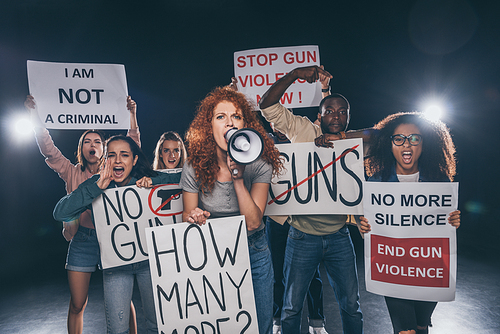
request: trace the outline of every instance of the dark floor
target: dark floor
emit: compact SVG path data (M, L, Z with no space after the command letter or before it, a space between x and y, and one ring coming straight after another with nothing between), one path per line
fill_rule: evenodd
M465 333L500 334L500 261L492 259L478 259L472 255L459 255L456 301L448 303L439 303L433 315L434 326L430 332L456 334ZM67 281L63 271L52 277L41 279L35 275L28 281L32 283L2 285L0 303L0 333L21 333L25 334L66 333L66 318L69 296ZM360 283L360 300L364 318L365 333L391 333L391 325L383 297L366 292L365 287L362 253L357 255ZM105 333L102 285L102 277L100 273L93 274L89 295L89 300L85 315L84 333ZM327 319L326 329L331 334L342 332L337 304L330 285L324 284L325 315ZM135 293L133 298L138 310L139 333L144 333L145 326L141 321L139 294ZM326 279L326 273L322 269L322 276ZM303 334L308 331L304 327Z

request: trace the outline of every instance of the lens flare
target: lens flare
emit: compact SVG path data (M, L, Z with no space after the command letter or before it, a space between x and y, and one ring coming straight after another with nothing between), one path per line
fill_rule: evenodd
M432 105L429 105L425 108L423 113L425 117L432 121L437 121L441 119L443 115L443 109L441 106L434 104L430 104Z

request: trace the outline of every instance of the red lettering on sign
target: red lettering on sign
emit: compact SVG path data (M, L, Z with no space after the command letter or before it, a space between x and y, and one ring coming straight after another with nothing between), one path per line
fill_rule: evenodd
M312 63L317 62L317 56L316 51L296 51L295 53L291 52L286 52L283 57L284 62L287 64L297 63L299 64L308 63Z
M241 68L245 67L246 65L245 57L243 56L239 56L237 59L237 66Z
M262 66L273 65L274 61L278 60L278 55L275 53L270 53L269 55L265 54L254 55L240 56L237 59L237 65L240 69L247 66L252 67L255 65ZM248 58L248 62L247 64L247 60Z
M371 279L377 281L396 284L427 287L449 287L450 251L449 238L394 238L377 235L370 235L371 245Z
M287 103L290 104L292 103L293 93L292 91L289 95L286 91L283 96L280 100L280 103L283 104Z

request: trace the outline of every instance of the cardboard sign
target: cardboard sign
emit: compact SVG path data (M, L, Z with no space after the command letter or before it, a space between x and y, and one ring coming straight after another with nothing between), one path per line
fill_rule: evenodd
M263 95L270 87L276 81L295 68L316 65L320 66L319 50L318 46L298 46L294 47L287 47L258 49L236 52L234 54L234 62L235 76L238 81L238 90L246 95L255 102L258 103ZM298 79L288 88L281 99L281 104L289 108L318 106L322 98L321 93L321 84L319 81L312 84L308 83L304 80Z
M365 271L367 291L381 295L399 298L428 301L452 301L455 297L456 273L456 229L448 223L448 215L458 208L458 183L410 182L364 182L364 213L373 230L365 236Z
M150 228L146 229L148 247L151 251L149 257L159 333L212 333L223 334L246 333L258 334L258 328L249 258L245 219L244 215L210 220L203 226L186 223Z
M363 196L362 181L364 177L362 139L351 139L335 141L335 148L324 148L316 147L314 143L281 144L276 146L285 160L286 172L278 178L274 177L271 184L265 215L297 215L320 214L362 214L362 200Z
M108 189L92 203L95 225L100 248L102 268L104 269L143 261L148 259L148 250L145 237L145 231L147 227L167 225L181 222L183 209L182 198L182 189L177 184L155 186L151 189L139 188L135 186L131 186Z
M40 119L45 126L50 129L130 129L130 114L126 106L126 99L128 95L124 65L63 63L42 62L27 60L28 79L30 94L34 96Z

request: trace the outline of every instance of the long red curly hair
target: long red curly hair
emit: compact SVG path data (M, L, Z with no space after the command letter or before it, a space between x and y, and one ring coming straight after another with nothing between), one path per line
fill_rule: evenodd
M230 102L242 113L245 123L245 127L251 128L259 132L264 142L264 146L261 158L273 167L273 175L278 175L283 170L283 163L273 141L266 132L257 114L254 110L258 110L243 94L226 87L217 87L211 92L201 101L194 119L191 123L186 134L186 142L188 154L188 161L195 170L197 180L203 193L213 189L219 169L216 150L217 145L214 138L212 126L213 111L219 103L225 101Z

